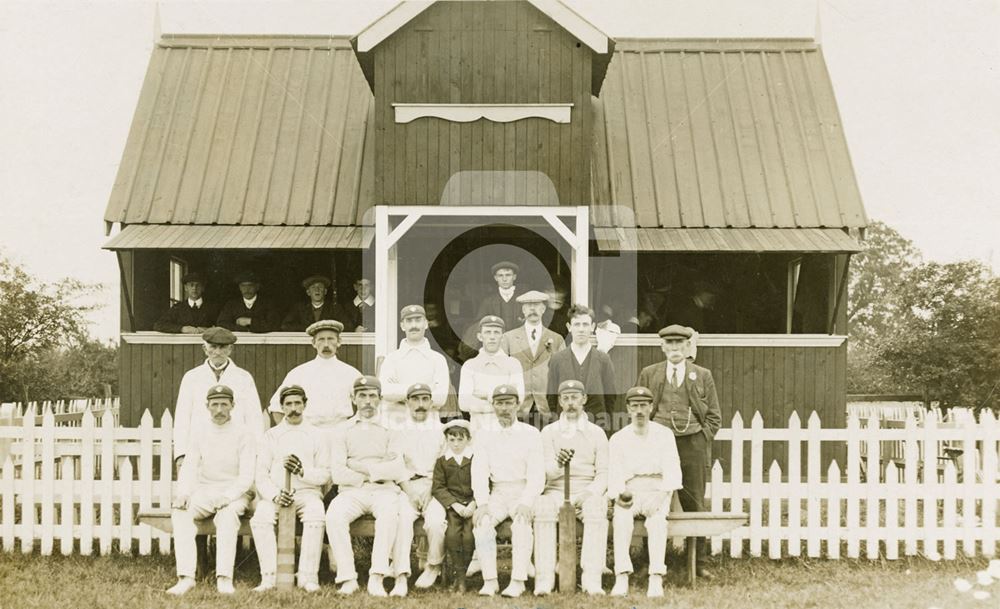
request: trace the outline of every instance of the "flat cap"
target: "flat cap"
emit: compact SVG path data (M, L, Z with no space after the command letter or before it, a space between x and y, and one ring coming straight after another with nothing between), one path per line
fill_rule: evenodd
M430 386L424 383L416 383L408 387L406 395L407 399L411 397L422 395L431 395L432 393Z
M313 275L304 279L301 284L303 288L307 289L316 283L320 283L329 288L331 284L330 279L324 276L320 275Z
M469 422L462 418L455 418L450 420L443 425L443 432L446 433L449 429L453 429L458 428L465 429L471 436L471 426Z
M204 331L202 335L202 338L204 342L216 345L230 345L237 342L237 338L233 332L225 328L219 327L211 327Z
M643 386L634 386L627 391L626 396L626 402L638 400L643 401L653 401L653 396L651 390Z
M297 385L291 385L289 386L282 387L279 393L279 403L283 403L286 397L292 395L301 395L305 400L306 396L305 390L301 386Z
M693 334L691 329L677 324L671 324L659 330L658 334L661 338L668 339L690 339Z
M365 375L367 376L360 376L353 382L352 393L355 393L361 390L370 389L376 389L381 395L381 383L377 377Z
M487 326L492 326L499 327L502 331L505 327L505 321L500 317L495 315L486 315L480 320L479 325L480 329Z
M515 274L519 272L519 266L515 263L508 261L502 261L495 264L491 267L491 271L494 275L500 270L504 269L508 269L512 270Z
M233 391L229 386L219 384L211 387L207 393L206 397L207 401L217 397L228 397L231 401L234 397Z
M400 311L399 319L402 320L412 317L426 317L426 313L424 307L420 305L412 304L403 307Z
M197 272L189 272L182 276L181 280L182 284L186 284L192 282L196 282L204 284L204 280L201 274Z
M586 393L583 383L578 380L572 379L568 379L560 383L558 387L558 394L561 394L574 391L582 393Z
M235 282L239 284L242 283L252 283L259 284L260 282L258 276L253 271L248 270L238 273L235 278Z
M306 328L306 332L311 336L315 336L319 332L325 330L331 330L339 333L343 332L344 326L341 322L330 319L326 319L315 322L311 324Z
M532 290L521 295L516 298L516 301L523 304L528 303L537 303L539 302L544 303L548 301L549 297L546 293L535 290Z
M513 385L501 384L494 388L491 399L496 400L497 398L512 397L516 399L519 397L517 390Z

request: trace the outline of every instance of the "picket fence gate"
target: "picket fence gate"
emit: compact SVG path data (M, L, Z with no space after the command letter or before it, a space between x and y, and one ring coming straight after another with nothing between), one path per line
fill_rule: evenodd
M845 428L824 428L814 412L804 427L795 413L784 428L765 428L758 412L747 427L739 415L715 439L730 446L729 477L716 460L708 483L710 510L749 513L749 525L711 540L712 552L778 558L793 556L897 559L901 554L953 559L957 554L994 556L997 547L998 453L1000 430L997 419L987 410L978 421L973 416L941 424L932 412L919 424L912 416L899 428L881 428L874 417L863 424L852 415ZM106 409L98 422L90 412L84 412L79 427L57 426L52 411L45 411L38 426L35 416L23 416L21 426L0 426L0 441L10 441L0 477L0 542L5 551L33 552L37 545L42 555L52 554L57 540L61 554L93 554L95 543L102 556L113 552L151 554L155 540L159 553L170 554L170 537L135 521L138 511L169 508L175 483L172 474L172 418L165 412L157 428L147 410L137 428L116 427L113 411ZM845 466L832 462L825 473L821 471L821 445L826 441L846 446ZM784 473L776 462L763 464L764 443L782 443L787 465ZM939 460L943 445L962 452L958 458Z

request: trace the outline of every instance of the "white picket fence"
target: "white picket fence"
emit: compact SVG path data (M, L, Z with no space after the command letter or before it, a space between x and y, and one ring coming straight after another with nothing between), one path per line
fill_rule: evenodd
M765 428L759 414L754 416L748 428L737 414L730 427L720 430L716 440L729 444L729 476L716 461L708 484L711 510L749 513L749 525L711 541L713 552L779 558L786 556L896 558L920 553L932 557L954 558L959 554L994 556L997 547L998 451L1000 424L988 411L978 422L970 416L945 426L930 412L921 424L910 417L902 428L880 428L874 418L864 427L852 416L846 428L824 428L814 413L804 427L794 413L785 428ZM21 426L0 426L0 440L10 440L11 455L4 460L0 480L0 541L5 551L33 552L37 544L42 554L53 553L57 540L62 554L99 552L152 553L155 540L159 553L170 553L170 537L135 522L138 511L169 507L173 490L170 415L165 413L158 428L147 411L137 428L116 427L111 410L106 410L98 423L88 411L83 415L80 427L58 427L51 411L43 414L40 427L33 416L23 417ZM846 448L845 465L832 462L824 473L821 455L823 444ZM778 443L788 465L784 473L776 462L764 464L764 443ZM942 445L963 451L957 459L938 460Z

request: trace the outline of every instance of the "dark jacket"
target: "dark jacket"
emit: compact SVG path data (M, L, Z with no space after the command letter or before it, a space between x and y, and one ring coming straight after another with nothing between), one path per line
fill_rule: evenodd
M277 312L271 300L258 295L252 310L246 307L241 296L228 301L222 308L217 319L217 325L234 331L261 333L275 331L278 327ZM241 317L251 317L251 325L244 327L237 325L236 320Z
M353 333L358 326L364 326L366 332L375 332L375 307L363 303L362 306L355 306L353 299L348 303L341 305L347 320L340 320L345 326L345 331Z
M320 320L335 320L345 324L345 331L351 318L337 303L326 301L318 317L314 313L314 309L311 302L297 303L290 309L281 324L281 331L295 331L304 332L309 325Z
M548 386L549 403L557 406L553 409L558 412L558 386L563 381L573 379L583 383L587 393L587 400L585 404L585 410L590 416L592 422L603 427L608 431L616 431L609 427L617 411L617 383L613 365L609 355L592 347L582 366L577 363L571 348L568 347L553 354L549 361Z
M493 315L501 317L504 320L506 329L512 329L524 322L521 318L523 305L515 300L523 292L515 287L514 294L509 301L505 302L500 295L498 289L494 289L489 296L485 297L480 303L477 313L473 321L476 323L487 315Z
M216 309L206 301L203 300L201 307L196 309L190 307L189 302L185 299L173 305L162 317L154 323L154 331L169 333L181 333L182 326L191 326L207 328L213 326L216 319Z
M722 422L718 398L714 381L711 371L688 360L685 364L686 369L684 382L688 395L689 405L693 414L701 425L710 445ZM652 419L656 420L656 407L659 403L666 381L666 360L646 367L640 372L638 384L647 387L654 395Z
M473 500L473 493L471 485L471 459L465 459L461 466L453 459L442 456L436 460L432 481L432 496L447 510L453 503L466 504Z

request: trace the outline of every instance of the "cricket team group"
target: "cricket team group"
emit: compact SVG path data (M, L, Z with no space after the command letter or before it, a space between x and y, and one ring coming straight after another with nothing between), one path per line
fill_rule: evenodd
M234 594L233 573L241 517L248 512L261 575L258 593L275 588L279 568L276 523L280 509L292 506L302 526L296 582L305 591L319 590L318 572L325 538L340 594L359 591L350 524L366 514L374 518L374 538L366 589L369 595L402 597L408 595L415 521L420 517L427 542L426 561L413 586L433 588L444 573L452 589L466 591L466 575L482 572L481 595L521 596L532 578L534 595L548 595L555 587L557 564L557 526L565 492L583 525L580 587L589 595L602 595L610 525L613 550L613 597L629 594L630 552L635 516L644 516L648 540L648 597L662 597L670 502L675 491L685 511L702 511L710 442L722 422L712 373L687 359L691 329L673 324L659 331L665 360L642 369L638 380L625 394L620 425L595 418L587 383L602 354L579 336L594 331L594 312L584 306L571 307L567 326L575 340L557 345L570 362L553 391L548 391L550 357L533 357L554 347L524 327L506 328L502 317L487 314L479 321L480 354L463 364L457 402L466 417L443 421L440 413L450 389L447 361L426 339L427 321L423 306L410 304L399 311L403 340L380 364L378 376L368 376L336 357L344 325L336 320L320 320L307 327L317 357L289 371L265 409L276 424L268 428L253 377L230 359L237 336L225 328L210 328L202 334L206 361L183 376L175 412L174 453L179 470L172 514L178 581L168 592L180 596L195 587L197 520L211 518L215 525L217 590ZM510 580L500 593L497 560L498 527L509 518L511 557ZM526 402L546 399L553 393L550 422L536 426L523 422ZM547 295L530 291L518 297L529 321ZM532 358L518 359L507 354L520 333ZM699 562L699 576L712 577Z

